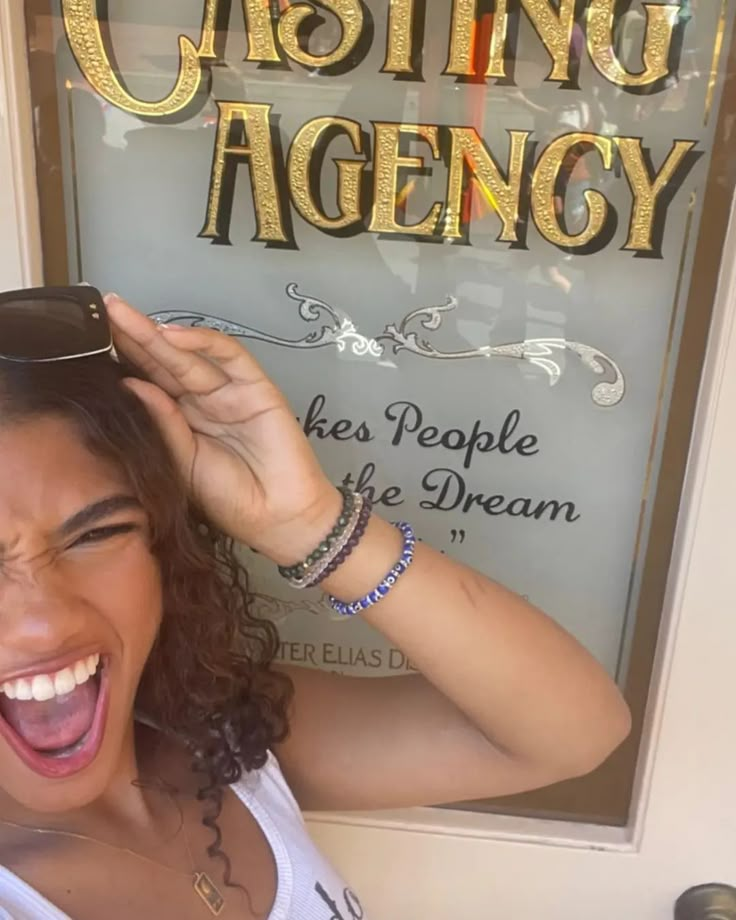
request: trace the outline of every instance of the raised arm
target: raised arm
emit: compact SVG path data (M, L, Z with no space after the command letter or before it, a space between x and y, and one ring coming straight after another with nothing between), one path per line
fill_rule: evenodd
M423 544L417 544L414 561L381 601L360 614L408 657L419 673L408 677L371 679L292 670L296 691L289 738L277 752L303 808L374 808L496 796L539 786L592 770L623 740L629 729L629 712L611 678L574 639L520 597ZM117 298L108 301L119 347L148 374L151 382L131 381L130 385L153 413L188 485L216 525L281 565L291 566L311 552L332 528L341 510L342 497L328 481L283 396L248 353L233 339L206 329L162 329ZM373 589L401 556L402 539L397 529L374 515L356 549L322 586L343 601L353 601Z

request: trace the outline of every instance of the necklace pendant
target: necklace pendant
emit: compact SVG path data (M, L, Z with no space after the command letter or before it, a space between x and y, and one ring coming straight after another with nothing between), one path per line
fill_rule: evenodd
M219 890L206 873L195 873L193 885L195 891L205 904L213 915L218 916L222 911L225 904L225 900Z

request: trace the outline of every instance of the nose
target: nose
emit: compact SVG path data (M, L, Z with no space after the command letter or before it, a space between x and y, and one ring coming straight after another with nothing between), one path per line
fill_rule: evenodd
M3 576L0 580L0 661L20 658L24 661L60 654L83 643L88 622L88 603L51 565L33 573L27 569L13 577Z

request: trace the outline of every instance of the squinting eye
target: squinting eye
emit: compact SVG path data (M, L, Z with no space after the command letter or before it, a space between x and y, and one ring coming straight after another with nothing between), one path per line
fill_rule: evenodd
M87 544L98 543L118 535L135 531L138 526L132 523L126 523L128 524L112 525L105 527L95 528L84 533L71 544L72 547Z

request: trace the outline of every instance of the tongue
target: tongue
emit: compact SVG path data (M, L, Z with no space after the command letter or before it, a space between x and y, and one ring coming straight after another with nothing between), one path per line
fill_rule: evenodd
M91 726L96 708L98 689L96 680L89 680L70 693L42 702L33 700L29 701L10 700L4 694L0 696L0 709L5 719L21 738L32 748L38 751L54 751L74 745Z

